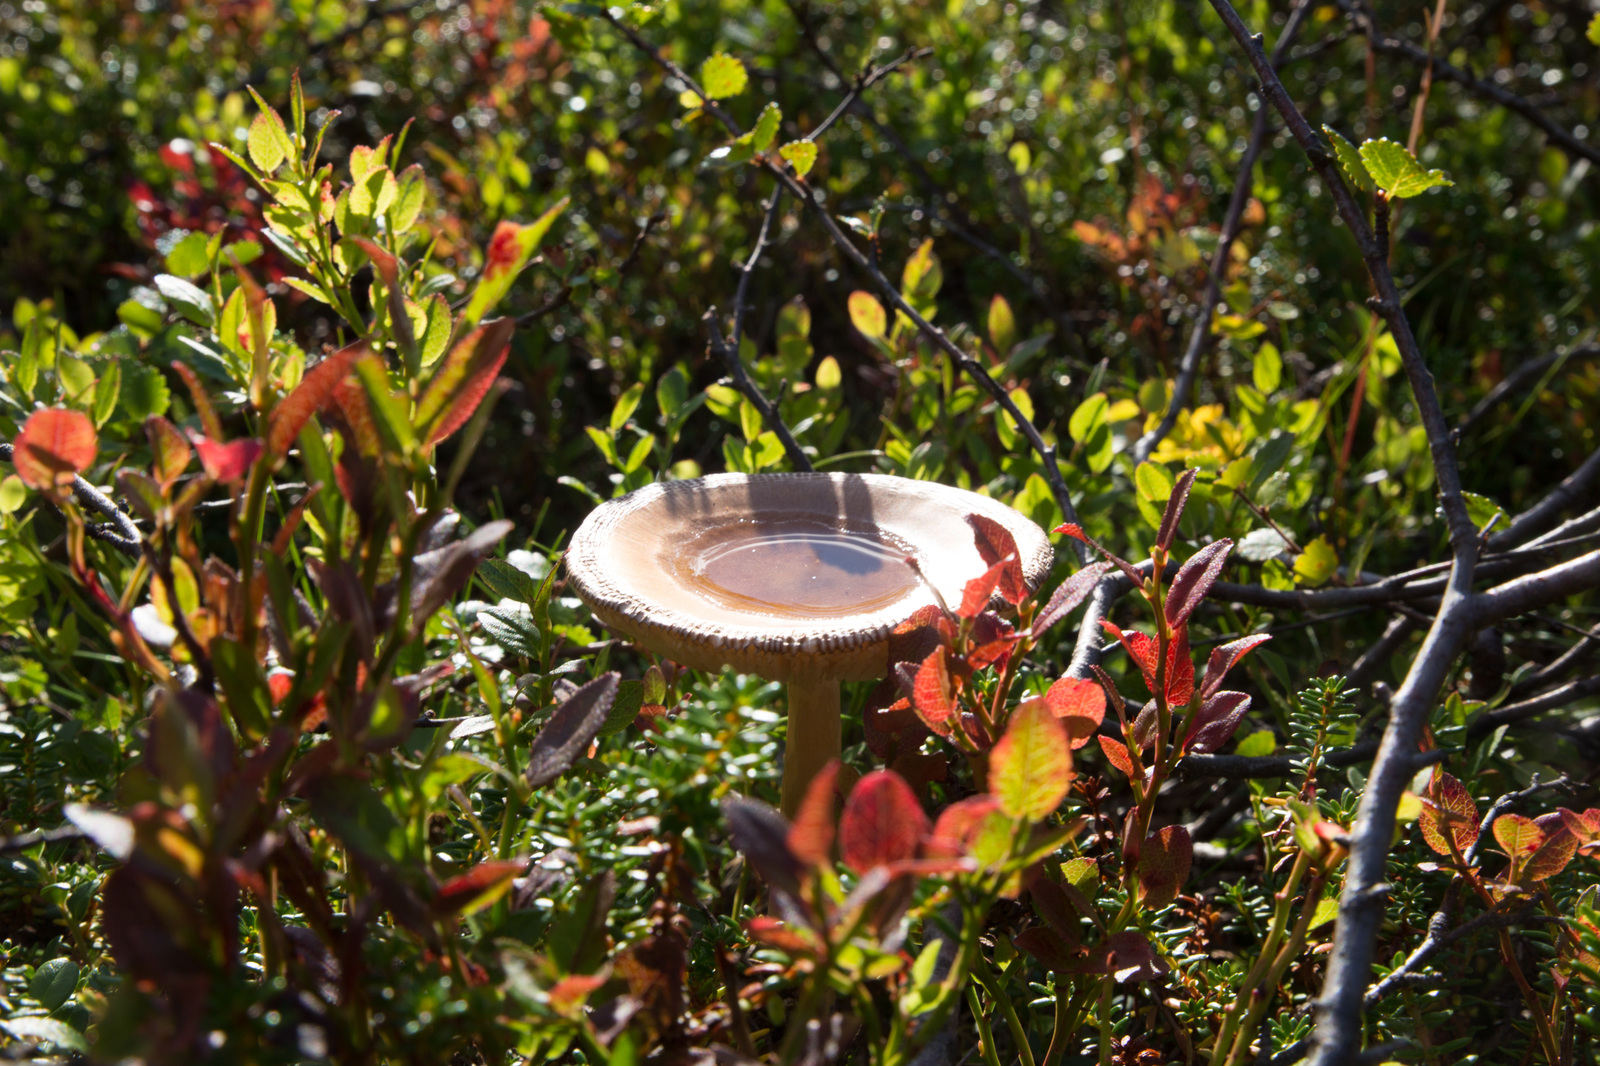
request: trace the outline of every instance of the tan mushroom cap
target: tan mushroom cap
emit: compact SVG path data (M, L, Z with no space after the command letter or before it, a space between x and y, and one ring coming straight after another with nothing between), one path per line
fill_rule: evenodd
M675 662L704 671L726 667L783 682L799 678L862 680L884 675L887 640L894 627L935 598L903 559L914 556L922 573L952 607L960 603L965 583L987 570L965 516L976 513L1000 523L1014 536L1025 581L1035 589L1050 571L1054 551L1040 528L1017 511L985 496L939 484L884 475L827 473L727 474L651 485L602 505L590 514L571 540L565 561L578 593L603 623Z

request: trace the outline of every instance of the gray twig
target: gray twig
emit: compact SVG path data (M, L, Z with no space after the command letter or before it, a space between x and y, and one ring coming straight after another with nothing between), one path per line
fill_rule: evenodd
M143 539L132 518L124 512L109 498L81 476L75 476L71 484L74 496L88 509L110 520L112 526L86 525L87 535L111 545L129 554L138 555L142 549ZM13 445L0 442L0 461L13 462Z

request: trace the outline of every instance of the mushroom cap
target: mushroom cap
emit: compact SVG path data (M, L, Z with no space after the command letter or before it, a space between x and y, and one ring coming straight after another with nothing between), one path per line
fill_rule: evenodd
M914 556L923 575L949 604L959 604L966 583L987 569L965 516L975 513L993 519L1012 533L1026 584L1036 589L1052 567L1053 550L1040 527L1004 503L950 486L886 475L821 472L751 475L732 473L650 485L597 507L574 533L564 560L577 592L604 624L674 661L698 670L732 669L780 681L802 678L861 680L883 676L887 667L887 641L895 627L935 597L903 559Z

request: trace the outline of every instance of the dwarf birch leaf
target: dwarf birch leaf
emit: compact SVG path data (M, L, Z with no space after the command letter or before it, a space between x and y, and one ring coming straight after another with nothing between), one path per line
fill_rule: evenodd
M1066 731L1043 699L1027 700L1014 711L1007 729L990 753L990 787L1004 812L1014 818L1039 821L1055 810L1065 796L1073 776L1071 750Z
M1440 170L1426 170L1406 147L1385 138L1365 141L1359 149L1360 157L1372 179L1390 197L1400 199L1414 197L1436 186L1449 186L1454 183Z
M880 339L884 337L887 329L887 317L883 307L875 297L865 291L857 290L850 294L847 304L851 322L858 331L870 338Z
M1361 191L1373 192L1376 188L1359 151L1351 142L1329 126L1325 125L1322 128L1332 145L1341 168L1352 185Z
M1451 851L1446 833L1452 834L1457 850L1463 853L1472 846L1478 834L1479 818L1476 806L1469 793L1459 780L1447 773L1439 770L1432 781L1427 802L1419 819L1419 825L1426 842L1432 850L1441 855L1449 855Z
M97 453L97 437L91 420L81 412L57 408L36 410L28 418L14 442L13 463L20 478L31 487L41 489L71 484L75 476L93 463Z
M1044 697L1046 704L1067 730L1070 748L1074 750L1084 747L1096 732L1104 719L1106 708L1105 692L1098 683L1064 676L1052 685Z
M1137 870L1142 900L1147 909L1158 910L1172 903L1187 877L1192 861L1192 842L1188 831L1183 826L1168 826L1146 838L1140 850Z
M783 145L779 150L779 155L792 166L797 176L802 178L806 176L815 164L818 152L815 143L809 140L798 140Z
M726 99L741 94L748 84L748 75L743 64L739 59L719 52L702 63L700 74L700 84L707 97L712 100Z

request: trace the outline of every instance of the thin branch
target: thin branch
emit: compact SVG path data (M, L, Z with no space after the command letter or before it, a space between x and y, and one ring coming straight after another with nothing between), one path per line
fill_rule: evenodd
M780 186L775 186L770 199L752 252L742 267L734 301L732 332L730 342L736 352L743 337L745 311L747 307L746 297L749 283L754 270L768 243L774 222L778 214L783 191Z
M1508 695L1514 699L1520 700L1561 678L1583 660L1600 642L1600 626L1588 631L1574 644L1554 660L1513 684Z
M1468 865L1473 864L1479 851L1492 832L1493 823L1520 801L1548 791L1572 791L1569 778L1564 774L1549 782L1541 783L1535 773L1528 786L1520 790L1502 795L1492 804L1481 820L1478 832L1473 843L1462 856Z
M1398 649L1421 627L1413 618L1403 615L1393 618L1380 638L1356 659L1345 676L1350 684L1359 691L1364 690L1374 681Z
M809 472L813 470L812 463L795 440L774 404L769 401L749 376L737 352L721 335L716 309L713 305L701 318L706 329L711 352L723 363L735 388L755 406L767 428L778 437L792 466L798 471Z
M1467 733L1469 741L1480 737L1503 725L1515 724L1551 710L1570 705L1580 700L1600 694L1600 677L1591 677L1569 683L1524 700L1481 713L1468 724Z
M1268 137L1271 112L1265 101L1259 100L1251 135L1240 162L1232 195L1208 270L1205 288L1180 365L1170 402L1159 424L1141 437L1134 445L1134 462L1143 462L1172 430L1180 414L1189 404L1199 369L1200 359L1210 340L1211 325L1231 259L1232 247L1242 227L1244 215L1252 194L1254 168ZM1309 0L1296 0L1269 60L1274 68L1282 65L1311 5Z
M31 848L37 845L86 839L86 834L74 826L68 825L55 829L30 831L8 837L0 838L0 854L6 854Z
M1544 377L1547 371L1552 372L1569 362L1600 357L1600 344L1589 343L1558 353L1554 353L1525 362L1491 389L1458 424L1458 429L1465 433L1495 406L1518 393L1531 383Z
M1479 594L1473 607L1474 619L1479 626L1491 625L1508 618L1535 610L1600 585L1600 549L1545 570L1516 578Z
M1390 716L1358 808L1334 940L1322 996L1315 1005L1312 1057L1314 1066L1341 1066L1357 1057L1361 1045L1363 1000L1386 895L1385 872L1399 801L1415 769L1415 753L1430 712L1454 660L1472 630L1472 582L1478 551L1477 531L1467 511L1452 435L1442 412L1433 379L1407 317L1388 263L1389 246L1375 237L1364 212L1339 173L1334 156L1299 111L1265 55L1259 35L1252 35L1228 0L1211 0L1211 5L1248 56L1260 80L1262 95L1273 104L1317 171L1362 254L1375 294L1368 304L1384 319L1397 345L1428 442L1451 540L1452 566L1432 627L1390 706Z
M529 327L538 320L551 314L565 305L570 301L573 291L571 285L563 285L558 292L539 306L515 318L515 328L524 329Z
M1600 449L1597 449L1570 475L1540 501L1521 514L1504 530L1490 537L1488 547L1496 550L1516 546L1548 528L1567 508L1585 498L1600 481Z
M1592 164L1600 164L1600 149L1582 140L1553 120L1530 101L1490 80L1482 79L1437 57L1430 57L1427 51L1410 42L1384 35L1363 5L1347 0L1340 0L1340 6L1365 34L1376 52L1400 56L1418 63L1432 63L1434 78L1455 82L1481 97L1520 115L1544 133L1570 156L1586 159Z
M71 484L74 495L80 503L93 512L111 520L112 526L92 525L86 524L85 531L91 537L109 544L128 554L139 555L142 549L143 539L131 516L122 511L113 501L81 476L75 476ZM13 445L0 442L0 462L13 462Z
M897 288L848 237L809 186L790 172L784 163L766 158L761 165L821 223L838 250L871 280L892 307L905 315L927 339L988 392L998 406L1009 416L1040 458L1041 471L1066 522L1077 522L1077 516L1058 464L1055 445L1046 442L1033 422L1023 414L1002 385L994 380L986 370L906 301ZM712 115L735 137L743 135L738 123L713 103L689 75L608 11L602 17L702 100L705 110ZM1073 542L1081 560L1081 549Z

